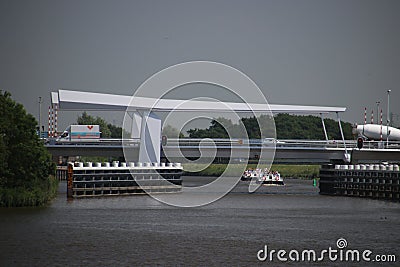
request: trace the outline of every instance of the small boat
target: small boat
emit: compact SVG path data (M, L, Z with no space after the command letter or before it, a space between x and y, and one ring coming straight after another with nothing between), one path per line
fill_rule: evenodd
M244 172L241 178L242 181L250 181L254 178L256 178L258 180L262 175L263 174L260 169L252 170L254 169L249 169Z
M271 171L267 169L263 170L262 169L258 169L252 170L254 169L249 169L244 172L241 178L242 181L250 181L254 179L256 183L270 185L284 185L283 179L278 171Z

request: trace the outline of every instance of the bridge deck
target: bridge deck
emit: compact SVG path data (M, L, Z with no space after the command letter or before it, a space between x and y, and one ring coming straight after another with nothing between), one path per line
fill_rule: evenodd
M269 144L262 144L260 141L248 140L243 141L222 139L204 142L199 139L183 139L178 142L177 140L169 140L167 145L162 147L162 158L166 155L174 161L179 161L180 153L188 158L208 157L205 155L213 155L216 147L215 157L220 158L234 158L238 159L257 158L261 152L271 156L271 153L275 153L274 161L293 163L316 163L314 164L328 163L334 161L340 161L344 159L345 150L342 142L337 142L293 140L283 140L276 144L275 151L273 145ZM46 144L47 148L53 156L94 156L117 157L123 157L123 150L132 155L138 155L139 151L139 147L138 142L122 143L121 140L117 141L96 143L74 143ZM376 149L377 145L372 143L367 143L365 147L367 147L360 150L355 147L355 141L346 141L348 151L352 154L352 163L365 162L380 162L385 161L396 162L400 161L400 153L399 144L395 143L389 144L394 148L386 149Z

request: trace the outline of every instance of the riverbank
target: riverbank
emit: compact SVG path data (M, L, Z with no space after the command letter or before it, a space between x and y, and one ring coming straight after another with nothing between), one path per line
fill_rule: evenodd
M270 170L275 170L279 172L281 176L287 178L311 179L318 178L319 174L320 165L291 165L273 164ZM186 171L183 175L190 176L220 176L225 170L227 166L226 164L212 164L204 169L200 171L196 172L190 172ZM240 173L240 169L244 167L244 165L237 164L230 167L229 172L236 173ZM189 170L194 169L194 165L188 164L184 164L184 169ZM255 169L257 164L248 164L245 170L250 168Z
M27 187L4 188L0 188L0 207L35 207L44 206L48 204L52 199L56 197L59 185L58 181L54 176L50 176L47 180L35 182L32 182L31 186Z

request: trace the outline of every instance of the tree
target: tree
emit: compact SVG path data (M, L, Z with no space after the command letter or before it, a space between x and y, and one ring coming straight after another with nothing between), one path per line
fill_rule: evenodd
M108 124L107 125L108 129L109 127L110 133L110 137L113 138L122 138L122 128L120 127L118 127L110 123Z
M96 117L89 115L85 112L83 112L81 116L78 117L77 122L80 125L98 125L100 126L101 136L103 138L111 138L111 131L108 126L108 124L105 120L98 116Z
M122 138L122 134L123 130L122 127L119 127L107 122L102 118L98 116L96 117L90 116L92 115L87 114L87 112L83 112L82 115L78 116L77 123L77 124L82 125L98 125L100 126L101 136L103 138ZM125 134L128 135L128 133Z
M174 127L168 124L169 125L165 125L162 129L162 134L163 136L167 136L169 138L182 138L185 136L179 130Z
M25 190L37 190L39 195L49 189L49 175L54 174L55 166L51 159L50 155L37 134L36 129L37 122L31 114L27 114L23 106L11 99L11 93L0 91L0 185L0 206L4 204L4 199L7 193L6 189L11 189L21 188Z
M226 129L232 127L232 122L229 120L221 118L218 118L211 121L211 126L207 129L197 129L199 128L187 130L187 134L188 133L190 138L229 138L228 133Z
M321 119L315 116L304 116L284 114L279 114L272 118L271 116L265 115L261 115L257 121L257 117L243 118L240 121L244 126L250 139L258 139L268 137L274 137L276 128L276 138L281 139L298 139L321 140L325 139ZM229 120L219 118L212 121L211 126L206 129L192 129L187 131L190 138L228 138L228 135L224 128L229 129L232 138L239 137L243 138L243 134L240 130L239 124L234 124ZM337 121L330 119L325 119L325 123L329 140L330 139L342 139ZM345 138L346 139L352 139L352 125L347 122L342 122L342 126Z

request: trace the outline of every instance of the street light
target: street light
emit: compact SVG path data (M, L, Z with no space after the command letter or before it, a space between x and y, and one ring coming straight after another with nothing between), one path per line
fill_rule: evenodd
M378 115L379 117L378 113L379 115L379 107L380 101L376 101L377 107L377 111L376 115L377 119L377 124L379 124L378 117L379 119Z
M388 96L387 105L387 148L389 145L389 129L390 121L389 117L390 109L390 94L391 90L389 90L391 89L387 90L387 98Z
M38 100L39 106L39 117L38 115L39 121L39 138L41 138L41 111L42 97L39 97L39 102Z

